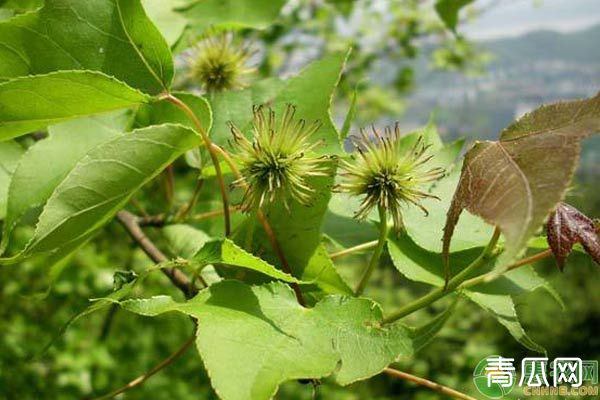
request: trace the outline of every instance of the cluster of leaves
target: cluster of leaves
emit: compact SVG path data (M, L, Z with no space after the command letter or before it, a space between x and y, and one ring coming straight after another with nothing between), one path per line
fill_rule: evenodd
M233 217L233 236L224 228L191 223L188 207L209 211L222 200L215 188L224 179L234 180L235 167L215 157L215 145L227 148L231 123L242 134L250 133L256 105L268 104L278 116L292 103L299 119L321 122L311 136L324 144L314 149L318 156L351 158L343 149L353 112L340 131L329 116L331 99L350 53L346 49L325 55L288 80L271 77L239 90L212 92L206 96L172 90L175 69L173 55L183 41L205 32L209 26L264 28L276 17L283 2L217 1L181 0L171 7L160 1L46 0L43 6L32 1L32 11L0 22L0 216L3 221L0 264L5 268L17 268L32 260L43 260L52 284L71 255L96 237L116 215L158 265L119 286L116 291L95 303L85 314L115 304L130 312L153 317L173 310L199 321L195 343L216 393L223 399L270 399L284 381L329 377L342 386L377 375L397 360L408 357L428 343L449 317L453 308L418 328L396 321L409 313L385 313L373 298L357 297L337 271L328 249L348 245L348 231L371 232L372 221L383 227L387 220L353 220L360 200L345 193L332 193L337 163L330 162L330 173L306 177L313 194L311 202L275 202L268 208ZM429 185L424 201L428 216L412 208L403 209L403 229L380 237L378 249L386 247L396 269L408 279L434 286L434 297L458 292L490 313L523 345L534 351L544 351L521 328L512 297L542 287L554 292L529 266L505 272L524 251L551 211L562 201L576 163L581 139L600 128L600 97L541 108L506 129L498 142L478 143L458 162L462 142L443 144L433 125L401 137L401 148L428 148L434 156L432 166L446 170L445 176ZM133 289L153 270L162 270L175 281L183 269L196 277L185 284L204 282L207 287L188 300L161 292L149 298L136 298ZM136 206L163 214L132 220L136 224L157 225L156 236L169 250L174 262L147 246L148 239L131 230L123 209ZM173 168L183 168L200 183L183 210L174 204L171 175ZM457 219L464 208L499 228L504 235L504 251L498 256L488 242L494 228L472 215ZM156 203L154 187L163 179L167 201ZM444 258L456 274L445 291ZM337 218L342 227L329 231L323 223L328 215ZM438 10L452 29L451 13L440 5ZM458 287L474 275L486 277L475 284ZM212 166L202 162L211 155ZM439 241L445 225L444 242Z

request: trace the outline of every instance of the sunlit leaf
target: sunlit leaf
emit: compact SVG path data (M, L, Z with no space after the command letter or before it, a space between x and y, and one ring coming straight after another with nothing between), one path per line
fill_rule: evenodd
M412 353L412 345L408 330L399 324L381 327L382 314L379 306L370 300L335 296L326 297L313 308L307 309L300 306L290 288L278 282L260 286L249 286L237 281L223 281L203 291L186 303L177 303L171 297L161 296L148 299L123 301L121 305L126 309L143 315L152 316L171 311L177 311L190 315L202 322L198 330L196 344L217 393L224 400L264 400L272 398L280 384L288 380L318 378L334 374L336 381L343 385L372 376L380 372L391 362Z
M33 236L21 254L5 262L11 262L36 253L54 252L62 248L75 245L102 226L120 209L125 205L134 192L140 188L186 151L200 144L201 140L193 130L177 125L161 125L135 131L130 134L119 136L92 149L81 159L56 188L46 203L40 216Z
M66 120L121 109L148 102L150 97L118 81L99 72L85 71L62 71L48 74L19 78L0 84L0 141L25 134L52 124L56 124Z
M139 0L46 0L42 9L0 23L0 79L37 74L43 74L59 70L98 70L115 77L131 86L152 94L159 93L169 86L173 75L173 63L168 46L158 31L146 16Z
M124 132L130 123L131 119L131 113L120 111L115 113L74 120L49 127L49 137L34 144L21 159L15 171L9 187L6 219L3 229L2 241L0 249L4 250L9 240L11 232L25 214L44 205L56 187L83 156L94 147Z

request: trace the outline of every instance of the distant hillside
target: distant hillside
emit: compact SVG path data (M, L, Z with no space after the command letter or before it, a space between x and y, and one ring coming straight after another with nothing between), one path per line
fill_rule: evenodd
M600 63L600 24L588 29L571 33L560 33L552 31L539 31L530 33L514 38L482 42L482 46L496 55L495 64L509 65L530 60L568 60L572 62L591 63Z
M405 119L407 125L415 126L425 123L432 111L436 110L437 120L442 132L448 137L495 138L499 132L518 116L542 104L559 100L587 97L600 91L600 25L577 32L564 34L550 31L533 32L514 38L480 42L481 47L494 54L495 58L489 65L485 73L475 76L431 70L425 57L418 61L416 90L409 98L410 106Z

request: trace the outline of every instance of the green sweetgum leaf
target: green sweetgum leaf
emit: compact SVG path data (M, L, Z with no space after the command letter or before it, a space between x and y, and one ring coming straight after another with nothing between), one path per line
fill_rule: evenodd
M83 156L94 147L111 139L125 131L131 122L131 113L127 111L118 111L112 113L70 121L49 127L49 137L39 141L29 148L20 161L14 172L8 191L7 210L0 249L5 250L11 233L14 228L26 214L44 205L56 187L60 183Z
M21 145L13 141L9 141L5 142L0 142L0 220L5 218L6 213L8 190L11 177L17 167L19 161L25 150Z
M220 398L227 400L264 400L273 398L279 385L287 380L317 378L334 374L336 381L344 385L376 375L397 358L412 354L412 346L408 330L400 325L381 326L382 315L380 307L370 300L336 296L329 296L310 309L299 306L292 290L282 283L273 283L261 286L250 286L237 281L224 281L211 286L186 303L177 303L171 297L161 296L139 300L128 300L120 303L125 309L143 315L152 316L171 311L180 311L201 321L197 334L196 345L210 376L212 384Z
M444 254L450 250L450 243L461 213L465 209L481 217L487 222L500 228L505 237L505 250L497 264L498 273L502 272L525 248L529 240L541 226L549 214L563 198L577 164L582 139L600 130L600 94L593 98L544 106L526 115L503 131L498 142L478 142L466 154L459 183L448 213L444 233Z
M99 72L87 71L61 71L43 75L39 75L19 78L0 84L0 141L21 135L49 125L58 123L66 120L129 107L150 101L150 97L118 81Z
M337 85L348 56L348 52L339 52L328 55L323 58L312 63L304 69L296 76L283 81L272 79L260 82L244 90L219 94L215 95L211 102L214 115L214 123L212 136L217 143L224 144L231 138L229 125L230 121L243 131L249 131L253 117L252 106L267 103L274 109L277 115L281 115L287 104L292 104L297 107L296 118L308 121L319 121L323 124L318 131L311 137L312 141L323 140L323 145L315 149L320 154L337 154L342 152L341 141L337 130L332 121L329 109L333 92Z
M459 13L462 8L474 2L474 0L437 0L435 4L435 9L439 16L442 20L448 29L455 31L459 20Z
M0 79L8 79L21 76L43 74L60 70L92 70L101 71L147 93L156 94L168 88L173 76L173 63L169 47L158 31L147 17L139 0L46 0L44 7L37 11L25 14L0 23Z
M133 193L140 188L186 151L200 144L201 140L194 131L179 125L161 125L138 130L126 135L121 135L90 150L74 167L54 190L46 203L40 216L33 236L24 250L18 255L4 262L10 262L38 253L55 252L63 248L75 247L102 226L120 209L125 205Z

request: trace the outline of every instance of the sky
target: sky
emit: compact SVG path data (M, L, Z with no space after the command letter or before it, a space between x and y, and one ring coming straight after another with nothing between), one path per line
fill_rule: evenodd
M492 39L504 37L517 36L530 31L548 29L566 32L580 30L596 24L600 23L600 0L480 0L476 2L478 7L494 4L484 14L472 21L462 24L460 30L471 39L480 40Z

